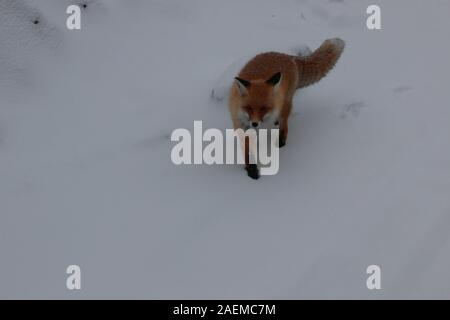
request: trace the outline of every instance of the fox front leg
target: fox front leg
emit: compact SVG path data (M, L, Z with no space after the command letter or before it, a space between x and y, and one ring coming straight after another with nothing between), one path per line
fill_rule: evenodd
M287 136L288 130L288 124L287 119L279 119L281 120L277 120L274 124L275 129L279 129L278 147L280 148L286 145Z
M288 127L287 120L283 120L280 125L279 138L279 148L280 148L286 145L288 131Z
M286 138L283 138L282 140L282 136L280 126L280 121L278 118L274 123L274 128L279 130L278 147L280 148L284 146L286 142Z
M243 152L245 164L245 169L249 177L256 180L260 177L259 169L257 164L255 160L254 163L250 163L251 156L253 158L252 152L250 147L249 138L244 136L239 136L240 144ZM242 123L242 121L236 117L237 118L233 118L234 127L234 131L241 130L244 132L249 129L249 126Z
M279 120L279 148L280 148L286 145L287 138L288 132L288 119L292 109L292 100L291 102L290 99L284 104Z
M256 164L248 164L250 165L246 165L245 170L246 168L247 174L248 176L253 179L256 180L260 178L260 175L259 170Z
M245 137L244 153L245 155L245 168L249 177L256 180L259 179L260 175L258 166L256 162L257 161L253 161L256 163L250 163L250 161L251 157L255 157L254 156L251 150L249 141L248 137ZM252 159L255 160L257 159Z

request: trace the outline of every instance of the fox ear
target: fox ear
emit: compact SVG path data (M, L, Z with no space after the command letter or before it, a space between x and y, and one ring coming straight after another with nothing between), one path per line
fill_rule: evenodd
M238 77L235 77L235 81L239 91L240 95L243 96L247 94L248 92L248 90L246 90L250 87L251 83L249 81L242 79Z
M267 80L266 79L266 83L270 85L275 86L280 83L282 77L281 72L277 72L277 73L272 76L272 77Z

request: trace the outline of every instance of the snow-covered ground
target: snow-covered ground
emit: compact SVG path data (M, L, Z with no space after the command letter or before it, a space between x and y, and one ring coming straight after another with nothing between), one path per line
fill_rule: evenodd
M193 0L90 0L82 11L82 31L66 30L66 8L73 0L0 0L0 298L428 298L450 298L450 109L448 88L450 45L448 41L450 0L376 1L382 8L382 30L370 31L366 28L366 7L374 1L340 0L227 1ZM346 49L336 68L321 82L296 94L287 147L281 150L280 173L254 181L248 178L241 166L175 166L170 159L170 133L177 128L192 128L194 120L204 120L204 127L229 128L231 124L225 100L211 99L211 91L229 65L267 49L287 52L307 43L313 50L326 38L340 37L346 41ZM77 263L82 268L82 290L66 290L66 266ZM382 271L382 290L368 290L366 286L366 266L378 264Z

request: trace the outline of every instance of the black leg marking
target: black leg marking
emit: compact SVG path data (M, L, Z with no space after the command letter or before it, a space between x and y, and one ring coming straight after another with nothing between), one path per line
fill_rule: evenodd
M259 171L257 165L255 164L250 164L245 167L245 168L249 177L256 180L257 179L260 177Z
M286 141L284 137L281 135L279 137L279 148L281 148L286 145Z

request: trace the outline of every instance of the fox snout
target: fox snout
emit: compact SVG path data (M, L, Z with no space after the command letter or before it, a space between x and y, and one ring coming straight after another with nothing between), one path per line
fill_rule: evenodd
M253 127L254 128L258 128L260 125L261 121L262 120L252 115L252 113L247 111L244 109L243 109L239 111L238 115L241 123L243 124L244 128L249 128Z
M243 125L248 128L254 128L256 129L262 126L263 124L267 126L276 126L278 121L279 113L277 110L273 110L261 112L254 112L250 110L245 111L245 108L239 112L239 116Z
M248 120L249 118L248 123L249 127L257 128L260 127L261 123L263 122L264 116L264 115L254 112L256 113L250 114L249 113Z
M252 120L251 125L253 128L258 128L260 124L260 122L258 121L253 121Z

